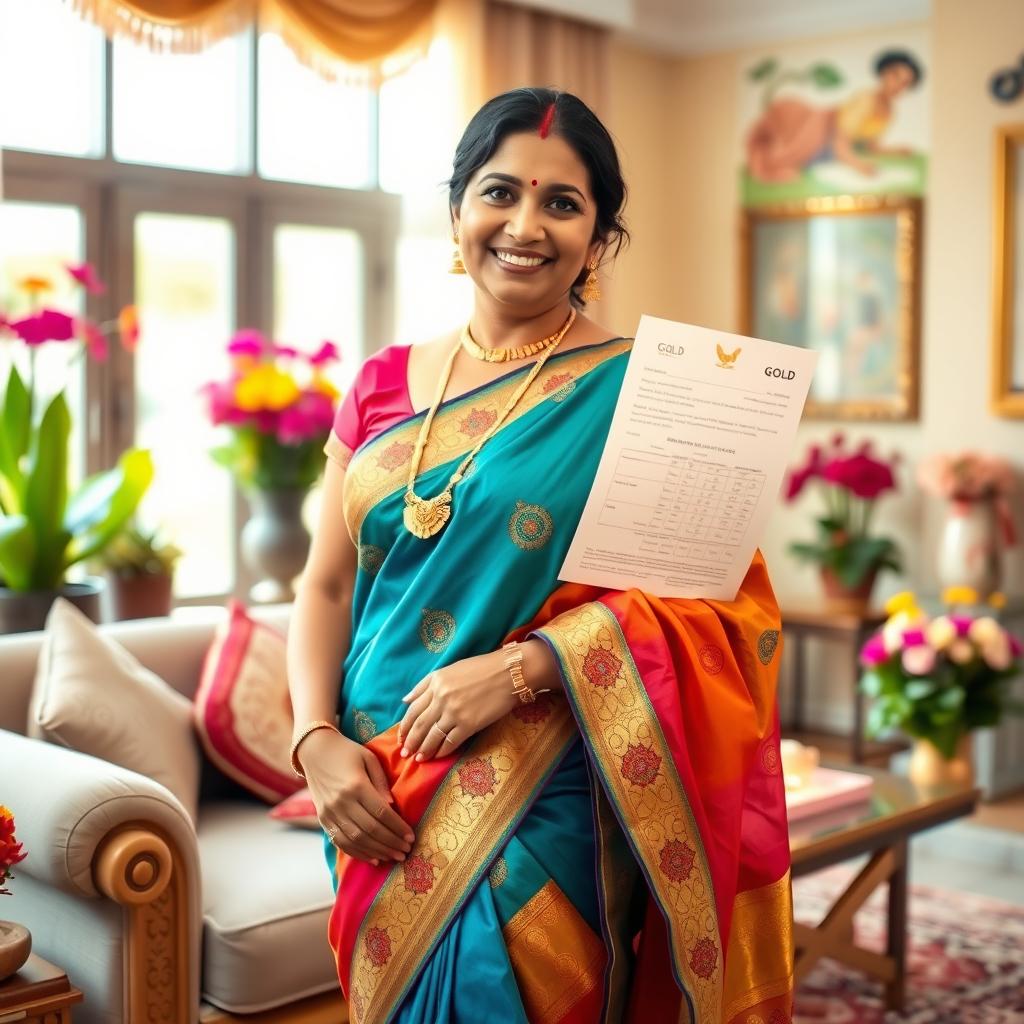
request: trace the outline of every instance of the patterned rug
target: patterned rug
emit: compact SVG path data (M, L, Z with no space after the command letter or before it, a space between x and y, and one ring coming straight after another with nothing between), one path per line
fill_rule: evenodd
M911 885L908 914L908 972L905 1013L899 1014L884 1009L882 984L830 959L820 960L797 992L794 1024L1020 1024L1024 1024L1024 907L951 890ZM817 924L855 872L844 864L794 881L795 916L804 923ZM873 894L854 920L857 945L884 952L886 929L886 887L882 887Z

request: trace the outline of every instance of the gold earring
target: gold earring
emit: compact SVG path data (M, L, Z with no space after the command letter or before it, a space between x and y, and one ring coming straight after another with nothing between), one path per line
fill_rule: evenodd
M453 243L454 247L449 273L454 274L467 274L463 261L458 242L458 234L453 235Z
M596 272L599 262L596 256L588 266L589 272L580 295L581 300L586 303L600 301L601 297L601 292Z

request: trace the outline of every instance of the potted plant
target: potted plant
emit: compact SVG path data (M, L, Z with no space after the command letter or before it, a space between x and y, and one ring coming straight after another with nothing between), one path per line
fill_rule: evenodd
M1008 694L1008 686L1021 669L1022 644L990 615L967 609L978 604L978 594L969 588L949 588L942 597L949 610L932 618L925 614L909 591L895 596L885 605L889 618L861 649L860 660L864 670L860 683L861 691L873 699L866 726L870 735L894 727L917 739L909 766L912 780L924 785L972 779L969 737L974 729L997 726L1005 712L1023 710ZM998 594L992 605L1002 604Z
M161 529L147 530L134 522L116 536L96 561L107 575L111 614L114 620L123 620L165 616L170 614L173 601L173 580L175 567L183 552L163 537Z
M1014 487L1014 474L1008 460L993 455L966 451L957 453L937 453L924 458L918 468L917 481L925 492L947 500L947 513L939 547L938 577L942 586L970 586L984 596L998 589L1001 575L1001 547L1015 544L1015 532L1008 498Z
M325 375L325 369L340 358L335 344L326 340L314 354L304 354L292 347L275 343L255 329L238 330L227 345L231 368L228 378L203 385L211 422L227 429L229 440L210 451L214 459L230 471L247 498L252 513L241 534L242 551L250 567L263 578L250 591L255 601L281 601L293 598L292 582L305 565L311 539L300 517L305 497L322 472L326 457L323 450L332 426L339 392Z
M16 973L27 960L31 950L31 936L27 929L16 923L0 920L0 982ZM12 878L11 869L26 858L22 844L16 841L13 813L6 806L0 806L0 895L11 895L5 884Z
M858 613L867 607L877 575L884 569L901 570L901 560L897 545L891 538L871 535L871 522L877 500L885 493L896 489L894 468L898 463L898 455L887 461L874 457L871 442L864 442L855 450L847 450L843 434L835 434L828 452L813 444L804 465L791 470L787 482L785 496L787 502L795 501L811 481L816 482L826 513L817 519L819 537L816 542L792 542L788 548L798 559L818 563L827 599L833 607Z
M77 359L85 353L100 361L108 357L107 334L117 329L126 348L133 351L138 339L138 321L133 307L126 307L115 321L103 324L42 305L41 297L54 287L48 279L33 277L20 281L20 290L28 301L16 317L11 310L0 313L0 344L17 346L11 359L0 411L0 633L41 629L54 598L62 594L98 622L101 581L67 582L67 569L99 554L124 526L151 481L153 470L149 452L135 449L124 452L116 467L89 478L71 495L68 486L68 453L71 422L63 386L45 400L37 392L36 360L40 345L78 343ZM89 264L66 268L73 281L95 294L104 289Z

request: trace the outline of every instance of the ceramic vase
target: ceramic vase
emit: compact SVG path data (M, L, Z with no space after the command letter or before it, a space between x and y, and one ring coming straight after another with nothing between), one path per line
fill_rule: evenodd
M910 780L920 786L931 787L950 784L961 784L968 785L973 782L972 743L970 734L965 734L958 744L955 756L951 759L946 759L930 740L922 738L915 739L909 764L908 773Z
M966 586L976 590L981 602L1000 587L1000 554L997 520L993 503L989 500L965 501L953 500L949 505L939 544L938 577L941 587Z
M27 928L13 922L0 920L0 981L7 979L17 972L26 962L31 952L31 936ZM4 1018L13 1020L18 1018Z
M248 566L259 579L250 589L250 598L257 603L287 602L294 599L293 581L304 568L310 545L310 535L302 520L302 507L308 491L304 488L253 490L247 494L252 514L242 530L241 539L242 552Z
M822 565L820 572L827 606L830 611L857 615L866 613L871 603L871 596L879 570L874 567L856 587L850 587L843 583L830 567Z

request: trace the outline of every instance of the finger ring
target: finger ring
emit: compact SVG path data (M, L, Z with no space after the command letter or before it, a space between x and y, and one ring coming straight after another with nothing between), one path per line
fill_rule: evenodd
M448 734L435 722L431 728L435 728L440 732L447 738Z
M379 809L375 816L378 820L382 817L386 809L386 805L382 804Z
M327 829L327 833L329 840L333 843L334 839L337 834L339 830L338 825L332 825Z

